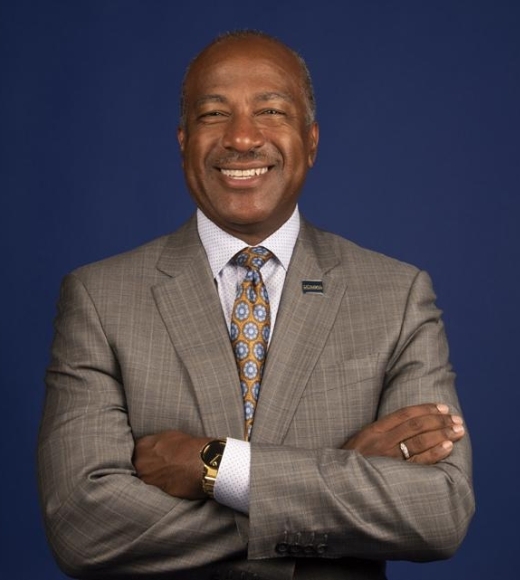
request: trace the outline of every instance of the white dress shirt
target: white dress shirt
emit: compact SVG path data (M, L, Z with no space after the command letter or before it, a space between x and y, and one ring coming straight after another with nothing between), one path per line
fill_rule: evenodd
M229 263L233 256L247 245L244 241L234 237L221 229L204 215L201 211L197 209L197 225L200 238L207 255L217 287L222 307L229 331L232 310L235 299L237 287L245 277L246 269ZM214 489L214 493L216 501L244 513L249 513L250 443L227 437L226 447L221 462ZM276 318L287 271L292 255L300 227L300 218L297 206L291 217L275 232L259 244L271 251L275 257L267 262L262 268L262 277L269 296L271 323L271 337L274 330Z

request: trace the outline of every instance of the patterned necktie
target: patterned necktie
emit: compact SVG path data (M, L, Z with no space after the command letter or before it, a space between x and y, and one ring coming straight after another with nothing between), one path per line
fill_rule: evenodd
M273 257L273 253L261 246L245 248L235 255L232 262L247 269L244 280L237 289L237 293L231 317L230 336L237 363L244 404L245 420L245 439L249 440L251 433L255 408L258 397L265 360L270 331L270 311L268 295L261 276L260 270L265 263Z

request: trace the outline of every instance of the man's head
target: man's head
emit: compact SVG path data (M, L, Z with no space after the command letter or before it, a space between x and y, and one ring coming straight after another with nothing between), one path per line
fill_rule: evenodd
M302 82L301 86L306 105L307 121L309 125L316 120L316 102L312 78L306 62L300 54L276 38L260 31L246 29L223 33L218 36L193 59L187 67L181 88L180 101L180 126L184 128L186 121L186 97L185 93L186 81L190 74L193 64L197 62L198 58L210 48L215 45L228 40L235 39L263 38L277 43L293 55L300 66L300 70Z
M209 45L192 61L184 79L181 102L182 112L178 134L186 180L190 191L200 209L221 228L251 244L259 243L283 224L292 214L308 170L314 163L318 140L318 127L314 120L314 98L311 80L304 62L296 53L279 41L265 34L245 31L221 36Z

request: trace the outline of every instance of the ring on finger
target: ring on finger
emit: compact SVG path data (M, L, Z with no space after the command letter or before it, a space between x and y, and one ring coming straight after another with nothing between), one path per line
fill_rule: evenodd
M404 460L406 460L410 459L411 455L408 448L404 442L400 442L399 445L400 450L403 456Z

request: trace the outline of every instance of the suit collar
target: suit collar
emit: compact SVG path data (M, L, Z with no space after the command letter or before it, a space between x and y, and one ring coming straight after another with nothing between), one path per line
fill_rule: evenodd
M156 265L157 269L170 277L174 277L183 272L194 262L198 264L204 263L205 253L198 237L195 214L186 223L168 237L165 245Z

